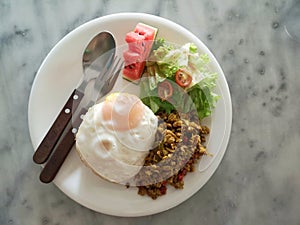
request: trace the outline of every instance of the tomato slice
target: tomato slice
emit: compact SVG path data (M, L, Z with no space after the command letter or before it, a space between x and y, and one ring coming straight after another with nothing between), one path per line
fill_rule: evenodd
M173 88L170 82L166 80L164 81L160 83L159 82L158 89L158 95L162 100L166 100L170 98L172 96L173 92Z
M182 69L178 69L175 75L175 80L178 85L182 87L186 87L190 85L192 81L192 77L186 70Z

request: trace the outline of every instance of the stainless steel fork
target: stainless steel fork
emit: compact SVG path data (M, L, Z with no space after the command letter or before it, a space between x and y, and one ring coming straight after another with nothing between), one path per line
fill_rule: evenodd
M97 98L93 98L85 107L82 107L78 113L76 113L75 117L76 119L70 122L67 126L63 135L60 139L58 143L54 148L53 153L47 162L40 175L40 180L44 183L48 183L52 181L55 177L73 146L75 142L75 135L83 119L83 115L87 112L88 108L94 105L97 99ZM102 78L95 81L94 88L98 91L99 95L98 95L98 99L104 96L109 93L112 89L119 75L120 70L122 69L123 63L120 58L115 58L113 65L107 68L104 72Z

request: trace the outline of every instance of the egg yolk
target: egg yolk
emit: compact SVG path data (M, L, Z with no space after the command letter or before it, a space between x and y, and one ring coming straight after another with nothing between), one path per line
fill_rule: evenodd
M118 131L126 131L137 127L141 120L143 116L144 112L144 106L140 99L136 95L117 93L119 94L113 94L107 97L103 104L102 113L104 121L109 121L108 128Z

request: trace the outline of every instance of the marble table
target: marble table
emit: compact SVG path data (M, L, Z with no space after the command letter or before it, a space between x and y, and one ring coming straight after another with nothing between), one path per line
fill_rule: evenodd
M251 1L239 0L187 0L183 1L175 0L141 2L133 0L98 0L82 1L78 0L44 1L0 0L0 122L1 126L0 139L0 224L7 225L41 224L45 225L92 224L118 225L123 224L173 224L247 225L257 224L272 225L279 224L300 225L299 207L300 201L300 97L300 81L299 77L300 65L300 43L290 38L285 31L284 20L285 12L292 6L293 0L255 0ZM192 197L178 206L167 211L154 215L136 218L125 218L109 216L89 210L70 199L53 184L46 185L39 182L38 177L41 168L32 162L33 149L28 130L28 101L33 80L42 61L53 46L64 36L78 26L92 19L117 12L144 12L167 18L187 28L201 39L212 51L222 66L231 91L233 107L233 120L231 136L227 151L218 169L206 185Z

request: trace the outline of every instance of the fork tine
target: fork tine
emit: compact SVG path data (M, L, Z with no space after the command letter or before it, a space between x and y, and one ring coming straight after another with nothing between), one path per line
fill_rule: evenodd
M110 73L112 73L112 77L110 77L108 81L110 86L111 83L115 83L115 82L119 74L118 72L122 69L123 63L121 60L121 58L119 58L114 67L112 72Z
M111 65L115 60L113 59L114 55L115 54L111 54L104 67L104 69L101 73L100 75L99 73L100 79L97 79L98 82L101 82L107 80L107 76L108 77L110 73L109 72L112 66Z
M117 57L115 57L114 62L115 62L113 66L110 67L110 69L109 73L114 75L116 72L117 71L119 70L121 65L120 66L121 58Z
M118 72L121 68L122 66L122 62L120 65L121 59L118 57L117 57L112 61L114 61L113 65L106 69L103 74L101 79L98 79L95 84L95 87L100 88L98 87L102 85L100 84L104 81L106 85L108 85L112 79L112 78L117 77L118 77L118 75L117 70ZM106 89L106 87L103 88ZM109 77L110 76L112 77Z
M114 66L112 66L108 73L112 76L105 82L105 83L100 92L100 95L104 96L105 95L112 90L113 86L115 85L116 81L119 76L119 72L122 68L123 63L121 59L118 57L116 57L115 61Z

